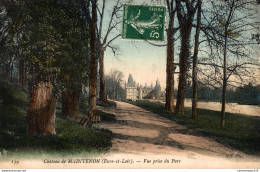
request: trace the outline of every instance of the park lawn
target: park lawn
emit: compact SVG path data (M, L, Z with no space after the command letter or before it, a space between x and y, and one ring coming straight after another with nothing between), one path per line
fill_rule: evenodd
M58 116L56 118L56 135L38 136L32 136L27 134L26 111L28 103L28 98L27 93L18 86L10 84L0 84L0 128L1 126L0 135L0 146L1 156L9 157L16 156L27 158L36 158L54 156L60 157L69 156L83 156L85 157L102 154L108 151L112 144L111 141L111 135L108 133L98 129L82 127L63 118Z
M212 138L218 142L228 147L236 149L248 154L256 155L260 155L260 117L252 117L238 114L226 113L226 126L225 130L220 128L220 112L211 110L202 109L198 109L198 121L192 119L191 114L192 111L191 108L185 108L185 112L184 115L175 114L165 110L164 105L158 102L151 102L143 100L144 101L140 101L130 102L131 103L155 113L161 116L171 120L187 127L196 131L200 135Z

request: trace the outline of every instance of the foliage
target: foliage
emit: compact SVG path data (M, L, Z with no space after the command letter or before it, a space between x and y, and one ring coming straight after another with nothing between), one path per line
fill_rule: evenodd
M258 97L260 96L260 85L255 86L254 87L252 83L250 83L246 85L242 87L242 86L237 88L235 91L235 97L237 102L243 104L260 105L260 101Z
M110 71L110 72L106 77L105 75L106 87L106 91L109 98L114 99L121 99L125 98L125 91L123 87L123 80L124 74L122 72L115 69L114 69Z
M27 92L22 91L20 87L9 84L0 84L0 97L8 97L9 99L0 102L0 115L1 119L0 123L1 127L0 136L0 151L6 153L7 157L12 156L23 156L27 158L31 158L28 156L37 156L35 157L44 156L66 156L77 155L88 156L92 153L102 153L107 151L111 145L111 135L97 130L83 128L76 124L72 123L67 120L57 117L56 122L56 130L58 134L53 136L51 135L45 137L39 136L33 136L27 135L26 116L26 108L28 101Z
M227 93L226 94L227 98L227 102L233 103L246 104L257 105L259 104L259 100L257 100L257 94L259 94L259 85L254 86L252 83L250 83L248 84L243 86L237 87L234 89L227 89ZM221 100L221 95L222 91L221 88L216 88L218 87L213 88L206 85L199 85L198 92L198 99L201 101L216 101L220 102ZM192 88L191 86L187 86L186 89L185 97L188 98L192 98L192 93L191 95Z
M253 80L256 76L254 67L258 65L258 49L259 43L256 36L259 34L259 21L255 19L257 18L256 1L252 0L226 0L224 1L205 1L203 13L201 32L204 39L202 42L206 43L205 48L202 44L201 53L199 61L199 81L203 83L206 77L209 81L208 85L220 86L224 83L219 82L224 78L223 74L224 62L224 51L226 48L226 79L229 86L245 85L245 80ZM225 47L225 38L227 39Z
M26 1L23 5L19 6L19 13L14 16L10 10L8 14L12 17L14 22L9 32L17 32L14 34L10 34L9 40L13 41L13 46L7 45L7 46L12 47L19 46L14 42L20 41L19 48L27 63L27 65L33 78L39 80L51 79L54 84L59 84L63 86L74 86L79 84L77 83L86 83L88 76L88 56L89 30L87 25L81 15L81 11L72 4L69 5L65 3L53 0L41 1L32 0L30 1ZM20 35L18 39L13 38L15 34L19 34Z
M227 34L229 37L234 38L238 38L239 36L239 32L235 32L236 28L237 30L236 25L228 24L227 25L227 20L224 18L220 17L218 20L219 24L219 26L223 31L224 32L226 26L228 25Z

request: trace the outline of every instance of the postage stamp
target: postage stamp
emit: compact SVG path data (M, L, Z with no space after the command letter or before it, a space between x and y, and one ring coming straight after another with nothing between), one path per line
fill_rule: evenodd
M164 41L164 28L165 22L166 8L163 6L154 6L142 5L124 4L123 20L122 33L122 39L146 40L159 41Z

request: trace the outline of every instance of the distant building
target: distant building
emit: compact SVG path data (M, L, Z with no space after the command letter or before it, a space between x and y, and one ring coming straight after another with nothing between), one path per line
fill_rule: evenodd
M161 91L161 87L159 82L157 78L156 82L156 86L155 84L154 90L159 91Z
M143 87L136 84L131 74L129 74L128 81L125 85L126 95L126 99L128 100L132 100L134 101L138 99L140 100L143 99L157 99L164 100L165 98L165 91L161 91L161 87L158 78L155 85L155 87L154 88L152 82L150 88L149 86L148 88L146 83L144 87Z
M155 99L165 100L165 91L162 91L161 88L159 80L157 78L156 84L154 88L154 95Z
M150 94L149 93L153 91L153 88L152 83L150 87L146 86L148 85L146 83L145 86L142 90L142 97L144 98L148 98L146 97Z
M161 91L161 88L159 80L157 78L155 86L153 87L152 83L150 88L145 88L144 90L144 94L142 95L146 95L142 97L146 99L166 100L165 99L165 91Z
M131 74L129 74L128 81L126 84L125 88L126 90L126 99L129 100L134 100L134 102L137 98L138 94L137 87L135 83Z
M138 94L138 99L141 100L143 99L143 90L142 86L140 86L137 88Z

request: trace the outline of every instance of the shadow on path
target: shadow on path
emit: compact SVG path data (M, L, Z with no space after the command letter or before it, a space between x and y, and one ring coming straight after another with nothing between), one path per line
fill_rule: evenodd
M235 154L233 153L241 154L241 153L230 149L211 139L202 136L198 133L181 125L167 119L159 116L149 111L128 103L122 102L117 102L117 108L109 108L99 107L99 110L115 115L116 119L115 121L105 122L102 124L102 128L110 130L112 133L113 139L113 143L111 151L119 153L135 153L140 154L144 153L161 154L174 154L179 153L188 155L193 154L201 154L209 156L217 156L226 157L227 154Z

